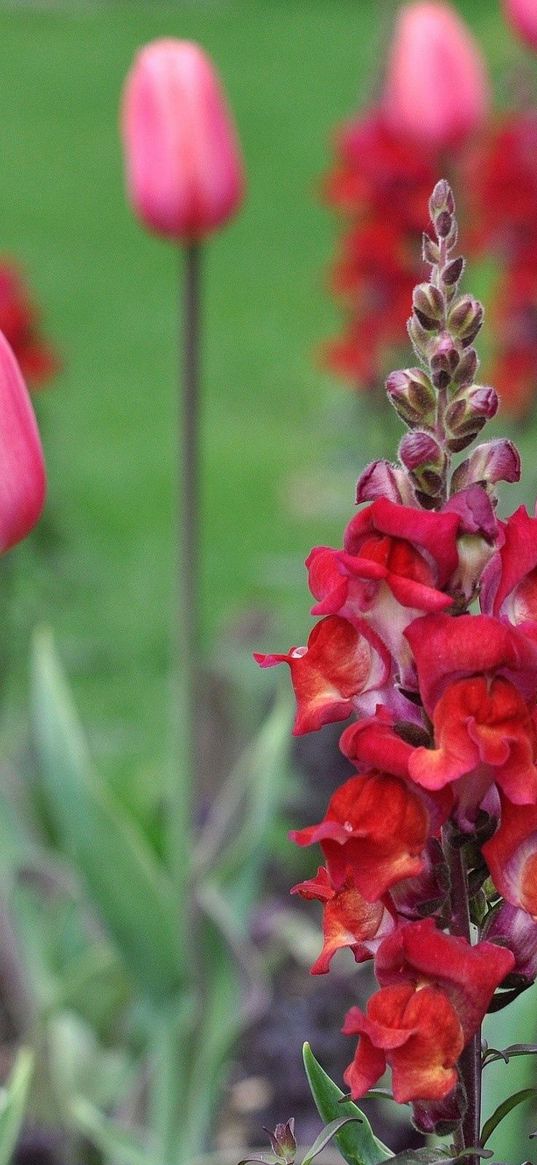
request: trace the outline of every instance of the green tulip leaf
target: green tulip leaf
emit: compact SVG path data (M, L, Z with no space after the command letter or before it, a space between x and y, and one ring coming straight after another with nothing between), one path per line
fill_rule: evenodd
M33 1067L33 1055L28 1049L22 1049L19 1053L7 1083L0 1091L0 1165L10 1165L24 1116Z
M167 878L137 825L93 771L82 729L57 657L50 632L42 631L36 636L33 660L33 705L34 730L44 794L62 849L71 859L120 954L127 972L134 977L143 993L158 1003L175 992L181 981L181 961L171 891Z

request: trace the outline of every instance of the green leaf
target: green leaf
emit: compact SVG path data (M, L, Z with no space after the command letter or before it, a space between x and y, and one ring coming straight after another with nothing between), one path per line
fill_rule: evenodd
M303 1049L304 1064L310 1088L320 1116L325 1124L340 1117L357 1117L360 1121L346 1127L335 1135L336 1142L341 1153L349 1165L378 1165L394 1155L392 1151L375 1137L368 1119L352 1101L345 1100L341 1102L344 1094L317 1062L307 1042Z
M500 1104L492 1115L485 1123L482 1130L481 1139L481 1144L484 1146L500 1122L516 1107L526 1100L537 1097L537 1088L532 1087L521 1090L513 1094Z
M128 973L135 977L143 993L159 1003L179 987L181 958L176 935L175 915L169 882L138 827L92 770L83 733L56 655L50 631L42 630L35 638L33 662L33 701L34 729L45 795L62 847L72 860L121 955Z
M162 1165L160 1158L150 1151L140 1136L124 1128L112 1120L106 1117L95 1107L81 1098L75 1098L70 1107L71 1117L75 1126L106 1156L113 1160L118 1165Z
M9 1165L18 1137L20 1129L24 1116L27 1098L33 1067L33 1055L28 1049L22 1049L19 1053L7 1084L0 1092L0 1165Z
M492 1154L477 1147L468 1147L454 1157L440 1145L414 1150L406 1150L393 1156L390 1160L390 1165L455 1165L462 1164L467 1157L490 1158Z
M343 1116L329 1123L320 1133L303 1159L301 1165L310 1165L310 1163L325 1147L329 1142L343 1127L351 1122L358 1122L362 1123L362 1118L357 1116Z

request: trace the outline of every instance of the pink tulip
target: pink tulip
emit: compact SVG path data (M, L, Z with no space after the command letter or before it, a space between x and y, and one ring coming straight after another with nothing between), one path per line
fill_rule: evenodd
M461 19L448 4L425 0L403 6L398 16L389 59L383 102L385 117L393 131L428 145L442 147L457 144L479 127L486 117L489 100L489 88L484 63L479 48Z
M39 518L44 502L46 485L44 459L37 425L28 392L15 357L4 335L0 331L0 553L5 552L27 535Z
M506 18L512 25L516 32L533 48L537 50L537 7L536 0L504 0L504 10Z
M220 82L210 59L197 44L169 38L153 41L139 52L126 79L122 104L122 131L126 162L126 176L128 195L134 211L146 227L162 235L183 242L192 242L226 223L239 209L244 195L244 177L239 143Z

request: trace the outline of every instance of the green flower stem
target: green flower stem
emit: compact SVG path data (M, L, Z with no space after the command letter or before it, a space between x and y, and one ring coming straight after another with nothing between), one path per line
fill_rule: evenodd
M481 1115L481 1027L464 1049L459 1060L459 1072L467 1094L467 1110L464 1118L454 1136L454 1141L458 1152L469 1146L477 1146L479 1142ZM457 844L457 835L446 830L444 837L444 851L450 872L451 884L451 918L449 928L451 934L464 937L468 942L472 941L466 860L464 845ZM478 1158L470 1157L466 1159L469 1165L478 1165Z
M200 272L201 249L199 243L185 247L182 328L182 386L178 443L180 463L178 473L177 619L175 673L177 704L172 710L173 722L177 725L169 807L168 856L178 915L182 951L192 949L191 937L187 943L191 928L190 879L193 843L193 790L199 787L200 751L200 674L201 628L199 588L200 558L199 448L200 408Z

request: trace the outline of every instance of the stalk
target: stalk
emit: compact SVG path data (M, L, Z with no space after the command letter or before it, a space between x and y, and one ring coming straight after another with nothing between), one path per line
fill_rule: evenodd
M465 1148L479 1143L481 1123L481 1087L482 1083L481 1038L481 1026L463 1051L458 1064L459 1073L467 1094L467 1110L464 1118L454 1135L454 1141L458 1152ZM470 943L472 939L465 846L457 843L457 835L446 827L444 833L444 852L450 873L451 885L451 915L449 930L452 935L464 937ZM470 1165L478 1165L478 1158L472 1157L467 1159Z
M185 884L191 864L192 840L192 810L193 790L198 786L200 761L200 673L199 664L201 645L199 585L200 564L199 439L200 397L200 267L201 253L199 243L185 247L182 330L182 389L179 422L179 481L177 571L177 657L175 661L178 707L174 719L177 723L176 756L177 768L172 777L169 816L169 860L178 912L185 914ZM181 937L189 922L184 920Z

